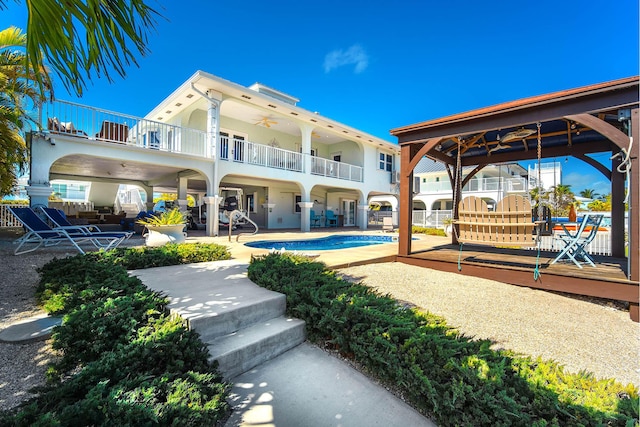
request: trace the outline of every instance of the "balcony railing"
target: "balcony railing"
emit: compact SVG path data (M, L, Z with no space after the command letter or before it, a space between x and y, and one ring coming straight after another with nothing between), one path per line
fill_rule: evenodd
M352 165L346 163L334 161L314 156L311 159L311 174L337 178L340 179L362 182L363 178L363 167Z
M191 155L213 159L213 150L207 143L207 132L173 125L99 109L65 101L56 101L46 105L43 114L43 130L53 135L62 135L121 144L155 150ZM239 139L234 139L224 136L220 138L218 159L304 173L304 155L301 153ZM346 180L363 182L363 167L333 161L313 156L311 160L311 174Z
M304 173L304 155L301 153L239 139L234 139L224 136L220 138L219 159L224 160L285 170ZM311 174L341 179L361 182L363 177L363 167L311 156Z
M491 177L493 178L485 178L478 180L472 179L463 189L463 191L468 192L497 191L514 192L526 192L528 187L526 178L521 177L505 178ZM438 182L421 182L420 187L421 192L426 193L444 191L451 191L451 184L447 181L440 181Z
M113 143L117 143L149 149L212 158L212 153L207 144L206 132L118 113L112 112L65 101L55 101L44 106L43 128L46 132Z

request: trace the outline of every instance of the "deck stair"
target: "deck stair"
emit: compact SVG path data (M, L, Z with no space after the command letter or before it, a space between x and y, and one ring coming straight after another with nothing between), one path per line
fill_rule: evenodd
M140 270L134 272L147 285L170 296L169 309L188 321L189 328L196 331L209 350L211 361L218 361L218 369L226 379L231 379L267 361L304 342L305 338L305 321L285 316L286 296L260 287L249 280L246 275L246 265L233 260Z

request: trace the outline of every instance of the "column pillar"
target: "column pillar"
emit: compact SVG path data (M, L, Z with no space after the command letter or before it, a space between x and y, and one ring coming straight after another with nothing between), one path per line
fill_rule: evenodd
M357 224L360 229L365 230L368 228L368 205L363 203L362 201L359 201L359 203L357 206L358 213L357 218Z
M304 124L300 126L301 132L301 148L303 156L303 172L307 174L311 173L311 137L313 129L313 126Z
M220 106L222 97L220 93L210 89L207 93L207 98L209 102L207 113L208 129L207 137L208 139L208 146L211 151L211 157L214 161L213 166L213 173L211 193L214 199L208 203L207 214L207 219L206 234L209 236L218 236L219 228L219 202L218 156L219 136Z
M408 174L406 172L409 167L411 160L411 145L406 145L401 147L401 162L400 185L399 221L399 248L398 246L399 255L410 255L411 251L411 222L412 200L412 190L413 174L411 170Z
M177 200L179 207L181 211L186 211L188 206L187 198L188 178L179 176L178 179L178 183Z
M30 200L30 207L39 206L43 206L48 207L48 199L52 192L52 189L48 183L41 183L43 184L38 184L27 186L26 190Z
M298 204L301 209L301 231L306 232L310 232L310 211L313 207L314 203L311 201L307 201L305 202L299 202Z

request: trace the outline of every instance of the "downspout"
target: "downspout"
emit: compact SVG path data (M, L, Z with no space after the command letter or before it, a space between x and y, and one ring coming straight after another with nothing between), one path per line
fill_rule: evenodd
M219 196L218 165L217 150L219 113L220 105L220 101L210 97L208 94L203 92L196 88L192 81L191 86L192 90L204 98L209 102L207 117L208 123L207 142L212 151L212 159L214 160L213 171L213 186L212 191L214 199L213 208L210 213L213 215L213 222L212 226L213 230L208 230L210 236L218 236L219 224Z

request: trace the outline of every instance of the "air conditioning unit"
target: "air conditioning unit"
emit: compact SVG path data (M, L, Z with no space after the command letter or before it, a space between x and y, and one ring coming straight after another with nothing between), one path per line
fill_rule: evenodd
M400 172L398 171L392 171L391 174L391 184L399 184L400 182Z

